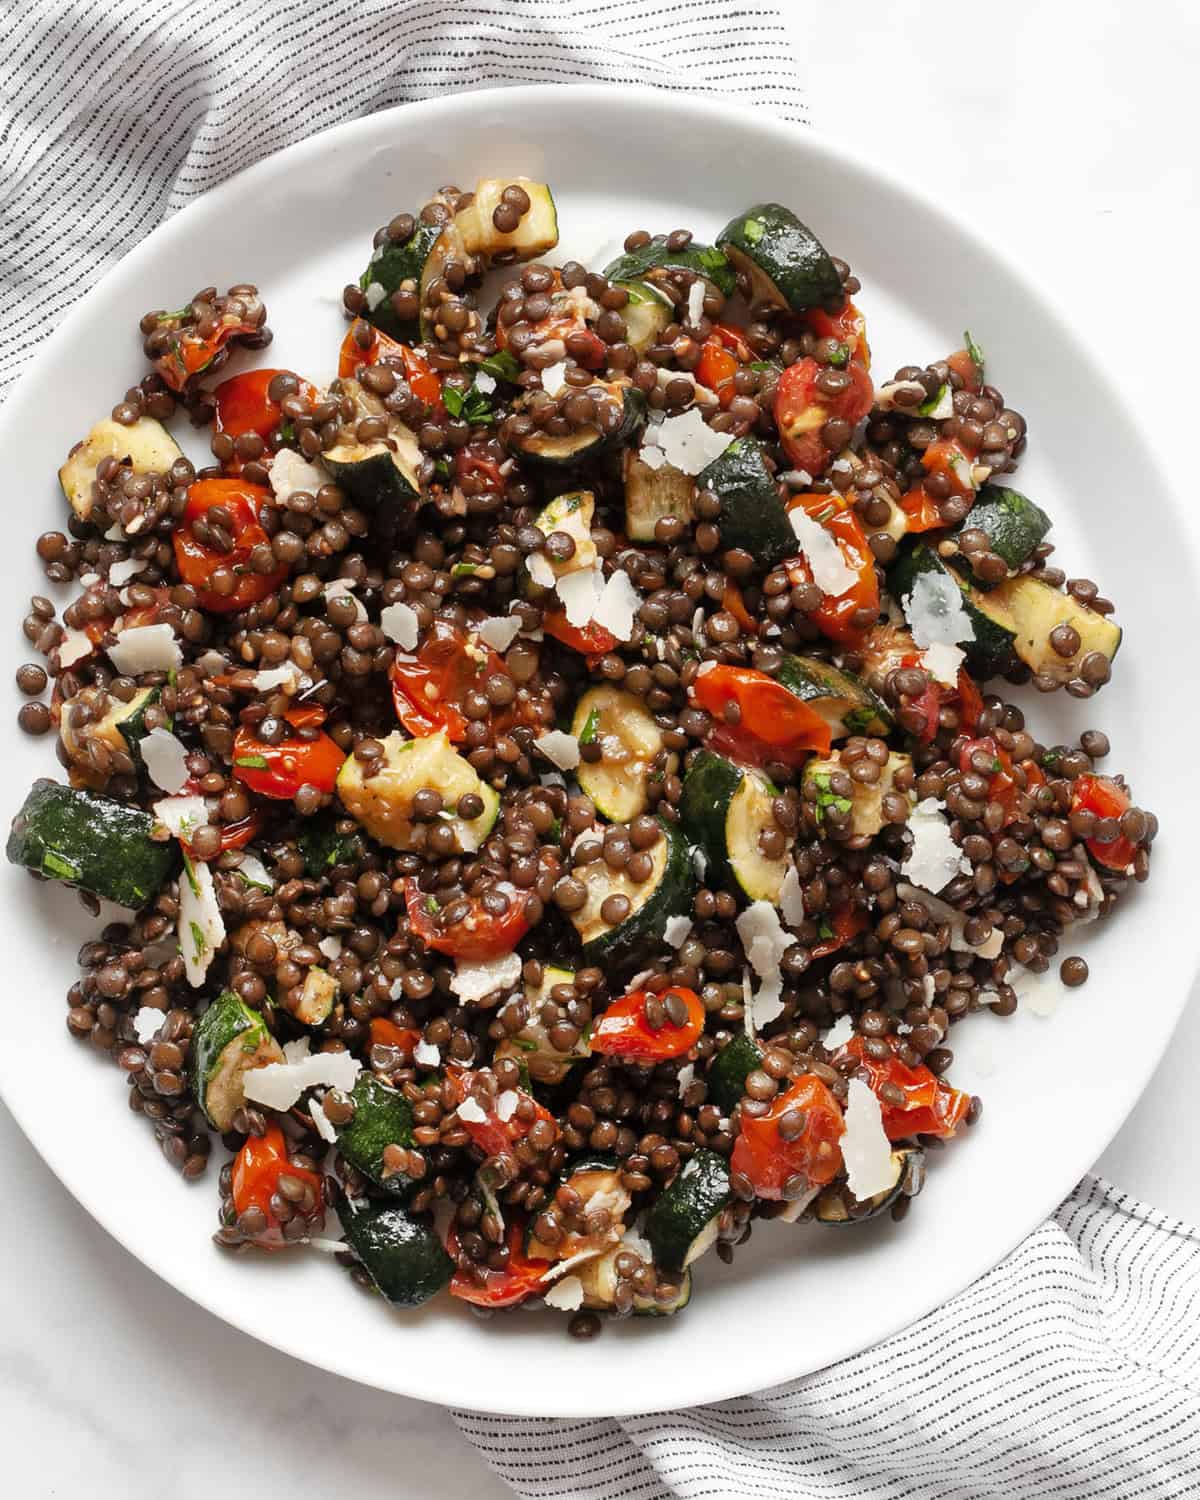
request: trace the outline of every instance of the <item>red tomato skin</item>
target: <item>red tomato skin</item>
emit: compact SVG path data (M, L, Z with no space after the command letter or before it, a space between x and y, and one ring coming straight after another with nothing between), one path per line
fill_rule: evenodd
M233 1204L239 1215L252 1207L259 1208L268 1219L267 1231L254 1242L262 1248L279 1249L286 1245L282 1230L270 1207L271 1196L276 1193L280 1176L286 1174L297 1178L312 1188L318 1209L324 1206L323 1184L320 1174L294 1165L290 1160L285 1138L279 1126L271 1125L262 1137L249 1136L237 1154L233 1163L231 1189Z
M324 793L332 793L340 769L346 758L345 754L330 736L320 732L314 740L286 738L273 745L259 740L243 727L235 736L233 758L233 775L253 791L274 800L290 800L302 785L310 785Z
M262 506L273 498L268 489L235 478L211 478L193 482L183 516L171 535L178 569L182 580L196 589L198 607L212 613L234 613L257 603L276 590L288 576L286 566L264 575L245 569L251 550L270 541L258 518ZM191 528L214 505L223 505L235 519L234 550L224 555L198 541ZM205 587L218 565L243 570L231 595L219 595Z
M520 1215L512 1216L504 1239L509 1253L508 1264L501 1270L485 1270L482 1285L476 1281L470 1272L457 1269L449 1284L450 1296L484 1307L499 1308L517 1305L541 1290L542 1279L552 1266L550 1261L527 1257L524 1250L527 1223ZM445 1244L448 1254L457 1261L460 1250L457 1233L452 1227Z
M527 913L528 894L505 882L499 887L509 898L509 908L503 916L494 917L478 903L472 903L472 912L461 922L446 930L439 929L428 910L429 895L422 891L416 876L405 880L404 894L410 927L428 949L454 957L475 961L490 959L511 952L531 928Z
M813 752L828 755L831 744L830 728L822 717L768 674L753 669L716 665L694 678L690 691L695 703L709 713L715 724L708 741L715 747L760 765L773 760L788 764L800 764ZM722 715L726 705L737 704L741 715L737 725L728 724Z
M796 1174L803 1174L810 1188L826 1186L842 1168L843 1160L839 1143L845 1127L841 1108L825 1084L811 1074L796 1081L787 1091L776 1096L764 1116L742 1116L740 1132L730 1160L731 1171L745 1176L760 1199L782 1200L786 1183ZM793 1109L805 1111L805 1129L792 1142L783 1141L777 1126L781 1115Z
M592 1052L619 1057L632 1062L652 1063L683 1056L692 1048L704 1030L705 1010L700 998L692 990L675 986L658 997L664 1001L669 994L679 996L687 1007L688 1019L684 1025L678 1027L669 1021L655 1032L646 1019L646 1002L652 997L648 991L635 991L613 1001L594 1026L589 1044Z
M816 384L824 369L814 358L806 357L784 370L777 383L774 412L782 444L794 467L818 478L837 455L822 441L821 432L826 423L835 419L843 420L853 429L872 407L874 392L870 377L862 363L851 360L842 372L849 377L849 385L834 396L822 392Z
M839 495L799 495L789 506L789 510L802 509L833 535L847 565L856 575L855 583L842 595L824 598L810 617L825 636L839 643L853 647L860 645L877 622L880 606L880 590L873 557L864 531L856 516ZM812 571L806 559L801 556L786 560L782 565L793 585L813 582ZM860 610L874 611L875 617L868 626L855 625L855 618Z
M543 631L548 635L581 654L589 656L605 654L615 649L619 643L616 637L604 627L593 621L581 627L571 625L563 612L547 612L543 619Z
M405 1053L410 1053L421 1039L421 1032L414 1028L401 1028L386 1017L374 1017L369 1024L369 1031L372 1045L392 1046Z
M1072 788L1072 811L1085 810L1093 812L1099 817L1120 817L1131 805L1131 797L1110 777L1085 774L1075 779ZM1108 843L1092 838L1085 841L1085 846L1093 859L1107 869L1124 872L1134 863L1138 846L1122 834L1117 839Z
M880 1100L885 1135L892 1141L919 1134L947 1139L953 1136L969 1111L970 1097L946 1084L923 1065L911 1069L897 1057L880 1060L866 1055L864 1038L855 1035L834 1056L834 1064L851 1057L867 1072L870 1086L877 1096L884 1082L891 1084L904 1094L904 1104L896 1105Z
M553 1115L524 1090L517 1088L518 1106L527 1101L535 1106L527 1119L514 1112L507 1121L502 1119L494 1106L486 1110L486 1120L459 1119L459 1123L476 1147L488 1158L510 1153L513 1144L527 1136L534 1125L540 1122L551 1125L557 1137L558 1127ZM452 1067L446 1071L446 1081L455 1097L456 1107L464 1102L471 1091L472 1071Z

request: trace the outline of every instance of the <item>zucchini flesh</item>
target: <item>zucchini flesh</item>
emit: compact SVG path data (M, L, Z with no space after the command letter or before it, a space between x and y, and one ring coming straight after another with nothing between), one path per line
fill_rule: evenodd
M969 585L926 544L920 543L901 553L888 575L888 591L905 609L917 577L926 572L951 580L962 593L962 605L970 627L971 638L961 643L972 671L979 675L990 676L1011 660L1016 631L1007 611L1002 589L983 594Z
M376 327L393 338L405 343L415 343L421 336L418 318L400 319L391 304L391 296L400 290L420 294L427 264L442 234L443 225L418 222L411 238L402 244L387 242L375 250L359 284L367 300L362 315Z
M745 273L750 282L750 303L764 302L799 313L813 307L837 308L844 298L841 279L827 251L813 232L785 207L776 203L755 205L733 219L717 237L717 243L737 271Z
M336 483L358 502L374 513L376 530L383 542L389 543L404 520L414 512L421 499L420 472L422 457L415 435L397 417L387 412L381 401L352 378L340 380L340 393L350 397L356 411L352 419L340 429L338 444L321 454L321 461ZM358 443L355 429L358 419L368 416L385 416L388 426L388 437L366 444Z
M225 1132L232 1128L233 1117L245 1102L244 1081L246 1072L269 1063L285 1061L283 1051L268 1030L263 1016L247 1006L232 992L226 991L217 997L198 1020L191 1035L190 1080L194 1097L215 1129Z
M746 437L734 442L698 476L697 487L716 494L721 506L719 521L722 549L745 549L765 568L789 556L794 556L798 548L797 540L775 480L767 467L762 446L752 438Z
M586 426L556 437L538 429L517 440L516 447L528 460L550 467L569 467L618 449L628 444L644 424L646 411L645 397L639 389L626 382L596 382L581 389L601 400L621 403L621 420L612 433L604 435L597 426ZM522 404L519 400L515 409L520 409Z
M593 493L585 490L565 493L552 500L535 519L533 523L547 538L555 532L561 532L571 537L576 549L571 557L563 562L547 556L546 560L557 578L574 572L592 568L596 563L598 555L592 536L595 501Z
M482 781L468 762L451 747L445 730L409 741L397 730L382 740L384 758L380 769L369 779L364 779L361 763L352 754L345 759L337 780L337 792L349 812L373 837L390 848L404 850L413 848L417 824L412 815L414 798L421 789L438 790L464 852L474 852L481 846L493 827L499 810L499 795ZM460 797L473 792L484 800L484 813L469 822L452 813Z
M1011 569L1016 569L1030 557L1052 527L1050 517L1033 502L1019 492L1000 485L987 484L979 492L972 509L963 523L963 529L981 530L986 534L991 551L1003 559ZM960 553L951 560L968 575L977 589L987 591L996 586L976 576L966 555Z
M658 342L663 332L675 318L674 306L648 282L635 280L615 283L626 291L629 299L621 312L626 324L626 340L639 354Z
M658 235L636 250L625 252L607 265L603 273L609 280L624 283L641 280L652 282L662 278L665 273L680 270L690 271L711 284L725 296L731 296L736 289L736 274L722 250L693 241L679 250L668 250L666 235Z
M563 1260L589 1249L600 1251L622 1235L626 1215L632 1203L631 1196L621 1183L621 1168L615 1159L604 1155L576 1160L563 1175L562 1182L576 1192L584 1205L581 1212L585 1218L588 1211L603 1208L610 1212L611 1226L599 1236L569 1233L554 1247L538 1241L531 1231L527 1237L527 1254L537 1259Z
M845 769L839 757L813 759L806 763L802 778L802 790L815 807L820 819L829 806L850 814L849 831L853 836L875 836L884 827L883 798L894 790L895 776L901 769L912 765L911 757L901 752L891 752L878 781L870 784L852 780L852 790L849 798L839 796L832 791L830 781L831 774Z
M788 866L787 854L769 860L760 849L759 835L774 824L771 808L773 793L765 778L753 770L745 769L709 750L700 750L686 773L680 811L682 823L690 838L704 849L709 862L709 877L742 892L748 900L777 902Z
M581 790L591 798L600 814L612 822L628 823L649 806L648 781L653 761L663 749L663 734L637 695L609 686L600 686L585 692L576 707L570 732L583 744L594 743L602 748L602 759L593 763L582 759L576 773Z
M1073 597L1029 576L1018 576L1007 580L986 594L977 596L977 606L1002 621L1013 632L1012 647L1019 659L1033 671L1064 683L1078 677L1082 658L1095 651L1112 661L1122 640L1122 630L1108 618L1078 603ZM1058 654L1050 643L1050 633L1060 625L1069 625L1079 633L1080 647L1074 655L1064 658Z
M725 1115L730 1115L743 1098L745 1078L762 1064L762 1050L744 1031L736 1033L717 1054L705 1077L709 1098Z
M919 1147L900 1147L891 1153L892 1185L864 1202L853 1198L845 1183L831 1185L818 1195L814 1204L814 1218L818 1223L835 1226L860 1223L881 1216L903 1193L913 1197L919 1192L924 1170L924 1151Z
M684 1270L716 1242L720 1214L732 1198L727 1162L714 1152L698 1149L647 1212L644 1228L645 1237L653 1249L656 1264L669 1271Z
M412 1185L411 1180L403 1175L384 1176L383 1153L387 1145L412 1146L413 1109L403 1094L385 1084L371 1073L364 1071L359 1076L351 1095L356 1110L353 1118L338 1130L337 1149L347 1162L385 1192L395 1196L407 1195Z
M394 1306L419 1307L448 1285L454 1270L453 1263L431 1226L412 1217L400 1206L390 1205L385 1207L343 1211L347 1241L368 1273L379 1292Z
M892 717L883 703L861 680L823 660L812 657L787 655L783 659L776 679L818 712L829 726L834 739L855 735L886 736L892 727Z
M107 713L99 720L87 725L87 739L99 741L112 750L130 753L136 764L140 762L138 746L148 732L145 723L145 712L150 705L159 701L160 688L146 688L138 691L126 704L114 698ZM76 733L72 720L72 703L64 706L60 721L60 738L64 749L73 762L71 772L73 781L101 790L109 778L90 768L83 755L84 742ZM91 690L85 689L74 702L87 702Z
M477 182L471 203L455 215L455 222L463 246L467 253L490 261L501 254L509 260L526 261L534 259L553 249L558 244L558 228L556 207L549 185L518 176L507 178L484 179ZM530 199L530 207L513 231L506 233L495 228L493 215L506 189L511 186L521 187Z
M656 1317L670 1316L682 1310L689 1304L692 1294L692 1276L690 1270L686 1270L681 1278L677 1295L665 1302L660 1302L654 1297L635 1296L634 1305L634 1315Z
M7 859L48 878L62 881L129 908L139 909L156 895L168 877L175 863L174 842L155 842L150 836L156 820L149 813L81 789L65 786L48 779L38 779L14 819L7 846Z
M620 965L634 961L661 942L666 918L690 911L694 886L691 860L685 838L676 826L662 823L663 836L651 850L652 872L648 880L637 885L622 871L612 871L601 858L575 868L574 874L587 888L587 901L569 917L580 937L587 964ZM630 913L622 922L612 926L604 921L600 909L607 896L617 893L624 894L631 903Z
M667 462L657 469L646 464L635 449L629 447L624 454L624 485L626 532L632 541L654 541L657 522L668 517L677 518L690 526L694 518L695 480Z
M611 1310L614 1306L618 1281L615 1262L627 1247L622 1243L618 1243L603 1254L591 1258L578 1267L576 1273L583 1288L583 1305L587 1308L600 1311ZM633 1310L635 1316L669 1316L683 1309L690 1301L692 1284L691 1271L686 1269L680 1279L678 1293L668 1301L660 1302L653 1296L634 1295Z
M94 502L93 487L99 463L110 457L129 464L134 474L166 473L183 454L163 425L151 417L142 417L129 426L107 418L98 422L81 442L75 445L59 471L59 481L65 497L76 515L83 521L90 520Z
M538 986L525 985L525 996L531 1018L515 1036L498 1044L494 1054L496 1059L510 1058L527 1071L530 1082L552 1086L560 1083L566 1078L574 1064L590 1056L590 1048L582 1035L571 1052L563 1053L553 1046L546 1027L540 1018L540 1007L556 986L573 984L574 971L546 964L543 970L542 983Z

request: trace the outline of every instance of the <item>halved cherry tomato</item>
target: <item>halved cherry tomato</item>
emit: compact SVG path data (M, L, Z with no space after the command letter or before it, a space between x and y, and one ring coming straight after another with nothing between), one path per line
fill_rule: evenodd
M607 358L607 345L587 324L583 301L563 286L561 273L555 268L552 285L548 291L549 309L545 316L532 326L533 336L529 344L534 347L550 341L565 341L569 336L571 357L583 368L597 371L603 367ZM499 317L496 322L495 339L498 350L507 348L511 326Z
M460 485L467 480L474 479L479 481L482 489L494 492L503 492L507 481L501 472L500 461L489 455L474 444L469 443L454 454L454 473Z
M484 1112L487 1117L483 1120L459 1118L459 1123L474 1145L488 1158L511 1152L512 1144L525 1138L537 1123L549 1123L557 1134L558 1127L553 1114L524 1090L514 1089L518 1102L507 1119L502 1118L498 1110L500 1095ZM468 1070L450 1069L446 1075L446 1082L455 1098L456 1107L464 1102L471 1092L472 1072Z
M753 360L753 352L738 329L717 322L702 347L700 359L693 373L697 382L715 393L723 407L727 407L737 394L734 382L738 370Z
M1131 805L1131 798L1115 781L1108 777L1084 774L1073 782L1071 811L1090 811L1100 818L1119 818ZM1124 871L1133 863L1137 852L1137 845L1123 835L1119 835L1116 839L1106 843L1094 838L1085 840L1087 851L1100 864L1109 869Z
M906 528L909 533L918 533L939 528L944 525L939 509L935 501L922 486L918 485L906 492L899 500L899 505L906 518Z
M268 388L276 376L293 373L278 369L269 368L254 370L232 377L218 385L213 393L216 401L216 430L233 438L252 432L268 442L286 419L280 405L269 397ZM316 388L300 380L299 393L315 401ZM240 472L241 460L235 457L224 465L230 473Z
M842 644L859 645L877 622L880 606L880 593L873 555L860 522L843 497L836 494L808 494L797 496L789 505L789 510L803 509L809 517L818 521L834 538L844 561L855 574L855 583L840 596L824 596L817 609L809 617L827 637ZM804 555L784 561L783 565L793 585L813 582L812 570ZM865 626L855 623L859 611L872 612L872 618Z
M632 1062L651 1063L682 1056L689 1051L704 1031L705 1009L698 995L688 988L673 987L656 996L648 991L635 991L613 1001L594 1025L590 1039L591 1052L619 1057ZM671 996L678 997L686 1008L687 1018L683 1024L676 1024L668 1017L658 1030L651 1026L646 1014L647 1004L653 997L664 1004Z
M329 735L320 732L312 740L288 737L272 745L258 738L248 729L240 728L235 736L233 751L233 775L254 792L273 799L290 800L303 785L309 785L326 794L333 791L338 773L346 758L345 753Z
M508 1259L503 1269L483 1269L481 1282L471 1271L456 1270L449 1284L449 1295L482 1307L499 1308L517 1305L542 1290L542 1279L552 1266L552 1261L528 1257L525 1252L526 1223L522 1216L505 1215L510 1218L505 1236ZM460 1248L457 1234L452 1225L446 1240L446 1252L457 1262Z
M922 463L927 473L943 475L949 484L951 493L965 497L974 497L975 486L972 474L974 459L958 438L936 440L926 448L922 456Z
M421 1032L414 1028L401 1028L386 1017L374 1017L369 1024L369 1032L372 1045L390 1046L409 1054L421 1039Z
M969 731L974 729L983 710L982 696L966 669L961 667L957 675L957 685L953 688L930 677L924 691L912 700L909 707L922 714L924 721L917 737L924 743L931 743L938 733L941 706L952 704L958 707L960 728ZM904 667L920 666L921 653L908 652L897 663Z
M217 614L243 610L272 594L288 576L286 566L261 574L246 566L252 550L270 541L258 518L263 504L271 499L270 490L235 478L198 479L191 486L183 516L172 535L176 561L181 578L196 590L198 607ZM232 521L233 550L225 554L199 540L195 534L195 526L213 507L221 507ZM233 570L236 585L231 593L219 594L207 587L217 568Z
M256 808L244 818L221 827L219 853L244 847L261 831L265 820L262 811ZM180 840L192 859L200 858L192 850L186 839ZM193 782L185 789L190 792L197 789Z
M861 363L852 360L843 370L850 380L845 389L833 396L822 392L816 383L825 368L810 356L783 370L776 388L775 417L782 444L794 467L815 477L822 474L836 455L822 440L821 430L828 421L841 418L853 429L871 409L874 393L870 377Z
M171 335L166 351L154 360L154 367L171 390L182 393L190 378L210 368L223 353L230 340L238 336L255 334L259 330L256 324L242 320L221 321L213 333L207 337L201 337L192 326L184 326Z
M948 355L946 361L949 368L961 377L964 389L974 394L982 389L982 372L975 358L969 350L965 348Z
M803 320L808 330L818 338L833 338L847 347L849 361L859 361L865 369L870 369L870 350L867 342L865 318L848 297L839 313L831 314L820 308L810 309L803 314Z
M404 893L410 927L428 949L464 960L479 961L501 956L511 952L530 929L531 924L527 915L528 893L506 882L492 888L506 895L510 904L502 915L493 914L477 900L471 898L469 914L448 929L442 929L436 923L432 897L422 891L416 876L405 880Z
M809 950L812 958L820 958L840 950L868 928L869 922L866 912L847 903L835 908L829 917L830 936L824 937Z
M444 621L435 621L414 656L398 651L389 672L396 715L410 734L418 737L434 734L445 728L452 742L461 742L466 736L467 719L461 710L467 692L480 687L492 675L508 675L502 659L493 650L461 628Z
M584 655L602 655L615 650L618 644L617 638L604 627L592 620L582 627L571 625L562 611L552 611L545 614L543 620L543 632Z
M708 739L715 747L747 762L760 764L775 761L788 765L800 765L811 752L828 755L832 741L829 724L810 706L769 675L755 669L716 665L695 676L690 691L695 703L710 714L715 724ZM732 706L737 710L736 723L729 723L725 711Z
M786 1184L801 1178L811 1189L829 1184L841 1169L843 1160L839 1143L845 1128L843 1113L832 1093L815 1075L809 1074L796 1081L787 1091L777 1095L764 1115L742 1115L740 1132L730 1160L731 1171L745 1176L760 1199L783 1199ZM803 1127L795 1137L786 1141L780 1131L780 1118L793 1111L805 1117Z
M1004 826L1022 816L1020 797L1022 788L1017 778L1011 756L991 735L967 741L960 752L960 767L964 773L970 771L989 776L989 800L999 803L1005 809ZM1045 777L1040 768L1032 759L1022 761L1019 770L1024 779L1024 791L1031 792L1045 783ZM981 771L975 764L975 757L978 752L990 762L990 769Z
M855 1035L834 1054L834 1065L846 1058L853 1058L867 1073L871 1089L878 1097L884 1084L889 1084L903 1095L903 1103L892 1103L880 1097L884 1131L890 1141L917 1134L948 1138L953 1136L967 1114L970 1104L970 1096L949 1086L923 1064L911 1069L897 1057L875 1059L866 1053L866 1038ZM890 1043L894 1049L899 1043L893 1038Z
M284 1175L297 1179L312 1190L316 1209L323 1207L323 1184L319 1173L297 1166L291 1162L283 1132L277 1125L271 1125L262 1137L250 1135L237 1154L233 1163L231 1185L233 1206L240 1215L253 1206L267 1217L267 1230L254 1241L267 1248L282 1248L285 1244L281 1227L270 1206L271 1197L279 1192L279 1180Z
M726 580L722 597L722 608L734 617L743 631L749 634L757 634L758 624L746 607L740 588L730 580Z
M353 376L360 367L385 362L401 372L410 389L417 398L431 406L439 405L442 397L441 379L425 356L417 350L395 340L361 319L356 319L351 325L341 345L338 368L339 377ZM365 331L366 343L359 342Z
M973 731L977 725L984 706L982 696L973 679L965 668L960 668L957 677L956 692L960 726L964 730ZM1040 779L1037 784L1043 784L1045 779L1032 761L1023 763L1026 767L1034 766Z

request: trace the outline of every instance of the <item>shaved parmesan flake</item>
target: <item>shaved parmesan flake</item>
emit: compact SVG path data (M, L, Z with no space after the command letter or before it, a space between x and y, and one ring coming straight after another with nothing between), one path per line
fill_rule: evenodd
M468 1096L457 1108L458 1118L469 1123L482 1124L487 1123L488 1116L473 1096Z
M296 492L305 492L315 496L318 490L330 481L324 470L307 461L298 453L293 450L284 448L279 450L272 460L269 475L271 487L277 499L284 501Z
M556 581L556 576L552 567L547 558L539 552L530 553L526 560L526 566L530 579L539 586L548 589L554 588Z
M901 872L914 885L934 893L944 888L957 874L973 874L973 866L951 836L948 822L939 803L934 798L926 798L914 807L907 825L912 838L912 849L901 865Z
M566 783L565 779L561 773L557 771L546 772L540 773L538 779L541 786L560 786L565 787Z
M994 959L999 956L1003 946L1003 933L999 927L994 927L990 936L981 944L973 946L966 941L965 930L967 915L925 891L904 883L898 883L896 889L902 900L915 901L923 905L938 922L947 924L950 929L950 946L952 951L974 953L986 959Z
M93 650L93 643L84 631L68 628L64 632L63 639L59 647L59 664L64 670L90 655Z
M522 965L520 957L514 952L495 959L477 962L461 962L450 982L450 989L466 1003L476 1002L499 990L510 988L520 981Z
M120 542L126 540L126 534L119 521L115 521L104 534L104 540Z
M313 1100L309 1102L309 1114L313 1124L319 1136L328 1143L333 1144L337 1142L337 1131L326 1115L322 1105L319 1101ZM339 1241L339 1248L345 1248L341 1246Z
M327 583L322 590L322 594L327 603L335 599L347 599L354 605L356 614L355 624L368 620L367 612L361 601L357 599L353 591L357 586L357 580L339 577Z
M302 674L298 666L288 661L277 667L256 672L251 679L255 689L260 692L270 692L281 687L288 694L294 694L300 683Z
M285 1061L289 1063L301 1062L311 1054L311 1042L309 1037L305 1035L283 1044L282 1048Z
M503 1122L509 1121L513 1116L520 1102L518 1093L511 1088L502 1092L497 1098L496 1111L498 1118Z
M195 665L201 667L207 675L222 675L230 670L231 664L220 652L213 649L208 649L197 658Z
M474 387L484 394L491 394L496 390L497 386L496 380L484 370L478 369L475 374Z
M1017 966L1008 976L1008 982L1012 987L1020 1004L1034 1015L1042 1019L1048 1018L1056 1012L1066 992L1057 968L1052 967L1039 974Z
M382 284L377 281L372 281L367 286L364 296L369 311L373 312L380 306L387 296L386 290Z
M519 633L521 628L519 618L488 617L475 628L475 633L492 649L501 654L508 650Z
M834 535L800 507L789 512L789 518L801 550L811 569L814 583L827 597L839 597L853 587L857 580L857 573L847 565Z
M535 738L534 745L553 764L564 771L576 768L580 762L580 754L578 741L575 736L560 730L550 730Z
M822 1043L829 1052L833 1052L850 1041L854 1034L854 1026L853 1019L848 1013L839 1018L821 1039Z
M422 1067L436 1068L441 1064L441 1058L440 1049L435 1045L428 1043L423 1039L416 1044L413 1050L413 1058L415 1063Z
M408 651L415 650L418 644L419 630L418 616L412 607L402 602L397 602L384 608L380 615L380 627L386 636Z
M150 779L163 790L169 793L179 793L187 783L190 775L186 762L187 751L182 742L171 732L162 728L153 728L140 742L139 749Z
M647 1264L652 1264L654 1258L652 1248L636 1227L630 1226L623 1233L620 1243L637 1255Z
M584 627L591 621L598 606L604 587L603 573L599 567L576 570L557 579L556 590L562 602L568 623L576 627Z
M734 440L732 434L717 432L705 422L699 409L693 406L683 413L665 418L655 429L653 446L661 452L663 460L687 475L696 476L722 455ZM641 458L655 468L662 466L648 457L647 448L643 448Z
M693 327L699 323L704 314L703 306L706 290L704 283L698 279L689 287L688 300L688 318Z
M271 1063L248 1072L245 1076L245 1097L275 1110L286 1111L296 1104L306 1088L323 1085L348 1092L352 1091L362 1068L361 1062L345 1051L314 1053L281 1063Z
M804 919L804 905L801 882L796 867L789 865L781 886L779 902L779 909L785 923L792 927L798 926Z
M667 464L667 458L665 452L655 444L649 443L642 447L639 454L641 461L648 467L654 470L658 470Z
M957 682L958 673L965 659L965 653L960 647L936 641L922 653L921 664L937 682L953 687Z
M739 915L735 924L751 965L757 975L764 977L778 969L779 962L794 940L781 926L776 909L763 899L754 902Z
M201 987L213 959L225 938L225 928L216 895L212 874L207 864L189 859L185 865L184 875L179 884L179 910L177 930L187 979L193 987Z
M677 1077L678 1097L682 1098L695 1080L695 1066L691 1062L680 1068Z
M670 946L676 949L680 948L687 939L692 929L693 924L691 919L685 915L673 915L665 921L663 934L664 940Z
M628 642L633 636L634 622L642 600L627 574L622 569L616 569L607 581L593 615L594 622L606 629L620 641Z
M577 1275L568 1275L559 1280L550 1290L546 1292L543 1299L545 1304L558 1310L573 1311L582 1307L584 1293L583 1284Z
M109 585L116 587L126 584L134 576L145 569L147 565L145 559L131 558L113 563L109 571Z
M123 675L136 677L143 673L155 671L168 672L179 667L182 661L182 653L169 624L156 624L124 628L117 635L114 645L108 649L108 655L117 671Z
M274 888L274 882L260 859L252 854L245 854L238 868L238 874L247 884L270 893Z
M847 1171L847 1185L855 1198L864 1201L891 1188L896 1180L891 1145L884 1131L879 1101L869 1085L860 1078L852 1078L848 1084L845 1130L840 1143Z
M947 573L922 572L914 580L911 592L902 603L917 646L927 648L939 643L952 646L973 639L972 628L963 607L961 589Z
M553 397L559 395L566 385L566 361L559 361L543 369L541 376L543 390Z
M334 935L328 935L321 940L317 946L321 953L332 962L338 959L341 955L343 948L342 940Z
M164 1012L143 1005L133 1017L133 1026L138 1042L144 1045L150 1042L157 1033L165 1018Z
M209 813L204 797L192 795L161 799L151 806L157 822L176 838L185 840L191 831L207 823Z

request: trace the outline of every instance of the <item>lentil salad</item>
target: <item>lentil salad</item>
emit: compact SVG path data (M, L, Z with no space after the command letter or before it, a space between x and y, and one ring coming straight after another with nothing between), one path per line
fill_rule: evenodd
M33 733L56 727L70 787L39 782L15 824L9 858L138 911L85 947L67 1021L117 1061L171 1161L200 1176L214 1129L237 1156L222 1172L219 1243L237 1249L317 1243L401 1306L444 1288L485 1310L539 1298L575 1312L574 1332L596 1332L595 1312L672 1313L688 1301L691 1261L711 1244L726 1259L757 1217L844 1224L907 1211L930 1147L963 1130L981 1106L948 1084L948 1028L984 1004L1004 1015L1048 973L1066 927L1108 911L1129 878L1144 879L1156 823L1093 766L1108 744L1092 730L1074 747L1037 745L1017 709L979 690L997 677L1088 698L1106 680L1120 637L1095 586L1051 567L1045 513L1005 483L1025 447L1025 423L990 386L976 345L874 388L856 280L787 209L762 204L731 221L714 246L638 232L604 273L542 264L557 236L547 187L498 179L391 221L345 305L352 320L330 388L270 369L210 382L230 348L270 339L256 288L204 289L183 311L142 320L153 373L73 450L61 474L72 522L38 542L49 578L85 584L60 625L36 599L25 630L49 659L54 695L21 711ZM213 467L194 471L163 425L180 404L212 431ZM485 318L480 275L510 260L524 265ZM46 670L27 666L19 686L40 695ZM1086 978L1082 959L1066 959L1063 982Z

